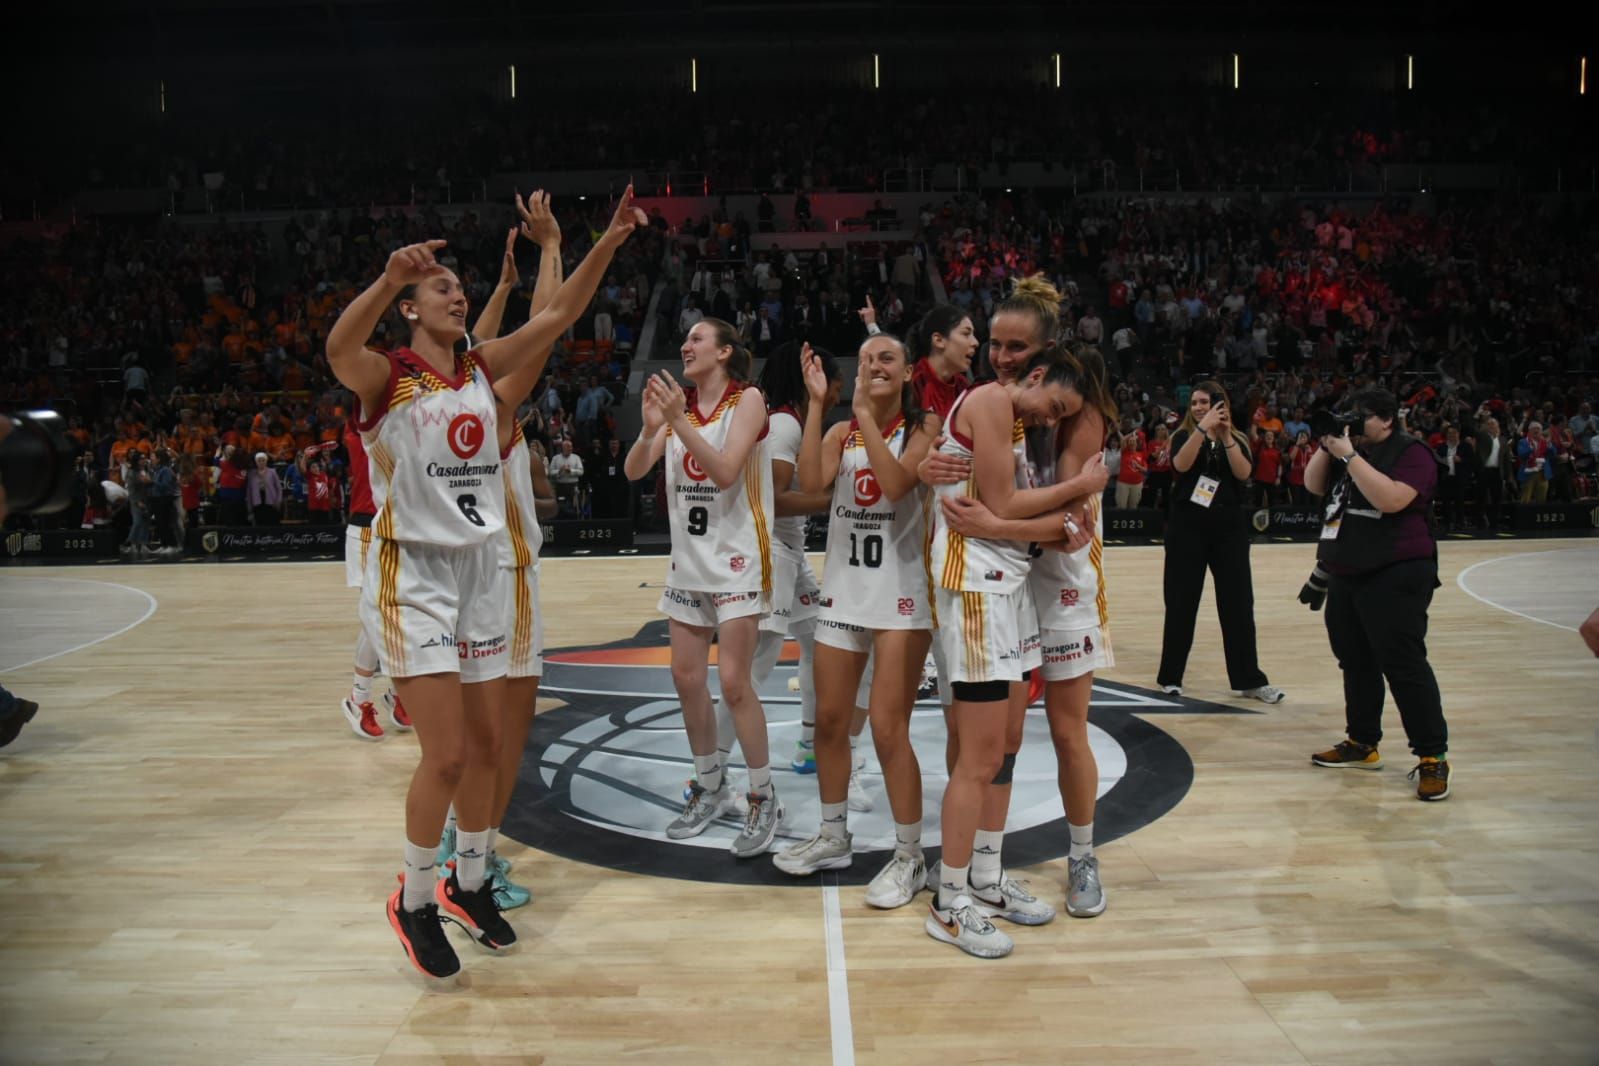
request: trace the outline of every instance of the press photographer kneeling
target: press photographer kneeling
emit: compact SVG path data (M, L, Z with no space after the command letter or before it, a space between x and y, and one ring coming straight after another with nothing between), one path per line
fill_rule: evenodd
M1410 776L1418 778L1417 796L1423 800L1442 800L1450 794L1447 735L1439 688L1426 654L1427 612L1438 581L1437 550L1429 519L1437 478L1437 463L1426 443L1396 427L1397 401L1387 390L1367 389L1352 396L1349 417L1320 412L1311 422L1323 445L1304 470L1307 490L1325 497L1324 521L1317 553L1317 568L1300 598L1316 609L1325 588L1325 622L1332 650L1343 673L1347 739L1311 758L1318 767L1378 769L1385 679L1394 696L1412 751L1421 760Z

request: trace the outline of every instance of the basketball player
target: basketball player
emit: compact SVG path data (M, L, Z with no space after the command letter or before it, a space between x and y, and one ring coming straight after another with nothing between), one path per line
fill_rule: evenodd
M847 793L851 764L847 730L869 652L877 662L868 703L875 743L897 829L896 855L906 852L909 871L898 870L893 859L873 881L882 895L892 877L926 877L917 839L906 839L901 827L921 823L921 773L909 741L909 720L934 620L925 559L925 501L916 471L937 432L938 420L915 408L908 351L899 339L881 333L868 338L860 349L850 423L838 423L822 435L821 422L827 381L819 359L808 348L802 353L806 388L810 395L800 455L800 482L805 491L831 490L832 499L816 653L817 720L816 749L822 823L816 836L782 851L774 861L780 870L799 876L852 864L852 839L847 830Z
M392 253L382 275L344 309L328 338L327 354L334 373L357 397L358 428L367 447L376 515L361 606L363 618L419 734L421 758L407 797L405 871L387 906L388 918L410 960L426 977L450 978L461 965L440 926L441 911L489 951L510 950L517 936L498 911L486 882L487 836L493 812L508 644L494 539L504 533L504 479L492 444L498 439L496 382L509 395L523 395L532 385L525 373L535 353L548 347L585 309L617 248L644 219L627 189L605 234L544 311L516 331L457 357L454 346L464 336L468 302L458 278L434 259L441 240L405 246ZM379 319L392 304L410 329L409 345L385 354L365 347ZM459 818L458 863L447 879L434 878L435 850L453 796Z
M762 619L752 675L758 687L772 673L786 637L792 637L799 646L798 682L801 699L801 733L790 767L799 774L816 773L814 739L816 706L813 676L815 622L819 607L820 589L805 553L805 515L826 512L831 494L803 492L798 481L797 461L810 399L802 376L799 345L790 341L775 349L765 364L758 383L768 406L767 452L772 463L774 491L774 595L771 613ZM828 386L821 400L823 414L837 403L842 386L835 359L826 351L816 351ZM718 705L719 752L725 765L730 750L731 720Z
M1081 368L1080 381L1087 400L1077 414L1060 424L1038 466L1039 483L1068 482L1079 493L1063 511L1025 520L998 521L977 499L950 498L944 501L945 518L956 533L987 539L1012 539L1038 543L1029 579L1041 627L1045 707L1059 768L1059 784L1071 839L1066 897L1067 914L1084 918L1098 916L1107 906L1093 849L1093 822L1098 780L1097 765L1088 739L1087 720L1094 671L1114 665L1103 563L1103 515L1099 501L1109 474L1102 457L1107 434L1118 424L1115 404L1107 386L1103 359L1091 348L1065 358Z
M680 701L696 772L682 813L665 828L669 838L684 839L702 834L712 821L737 807L721 758L708 679L711 640L716 636L721 695L732 716L749 775L748 807L743 827L730 848L736 858L765 854L776 835L783 813L772 784L765 716L751 675L760 618L769 611L772 588L771 522L773 511L772 469L764 445L768 420L762 393L748 382L751 360L732 325L709 317L692 326L681 347L684 373L693 386L687 393L664 371L648 381L643 394L643 430L629 451L624 468L629 479L639 480L663 457L672 541L671 564L659 608L669 619L673 679Z
M499 748L494 811L488 834L487 878L494 902L501 912L525 905L531 898L530 890L509 880L510 863L497 853L498 834L513 791L534 712L542 666L543 626L538 604L538 552L543 540L539 519L553 517L557 507L542 455L531 453L515 414L527 395L511 395L506 388L496 388L502 466L507 496L506 534L496 540L500 579L509 585L504 598L510 644L505 711ZM546 307L561 282L560 229L550 211L548 195L536 190L525 203L517 193L514 203L522 219L520 233L541 248L540 268L529 313L534 317ZM507 240L499 285L476 322L478 344L498 336L508 296L519 280L514 251L517 231L513 230ZM441 876L447 876L457 846L456 813L452 805L436 858ZM540 350L517 377L534 382L547 364L551 349Z
M343 429L343 440L349 460L350 503L344 554L347 588L361 589L372 536L372 523L376 512L371 493L367 459L352 409ZM365 740L381 740L385 734L378 720L371 689L372 681L380 666L377 648L362 625L359 630L354 656L352 689L342 701L342 713L356 735ZM411 730L411 719L391 689L382 698L393 726L404 733Z
M1061 295L1041 274L1019 280L1011 292L996 308L990 323L989 363L997 382L1009 385L1037 355L1056 353ZM990 916L1000 915L1022 924L1041 924L1053 919L1053 907L1031 896L1021 884L1002 876L1002 846L1012 787L1009 773L1003 773L988 787L976 835L971 879L974 886L999 886L995 893L976 892L976 904ZM971 472L963 457L935 447L923 469L923 479L937 487L965 484ZM1010 690L1007 703L1007 732L1005 754L1012 766L1021 744L1027 706L1032 698L1027 684L1018 681ZM960 740L953 714L946 707L946 766L952 771L957 760ZM939 871L936 864L929 870L928 883L935 883ZM1036 439L1041 431L1034 429L1030 435ZM1036 441L1028 450L1037 451Z
M985 910L1023 924L1041 924L1053 918L1053 908L1029 895L1000 869L986 870L980 884L968 885L975 833L987 812L990 784L1008 785L1015 761L1007 751L1010 688L1040 663L1037 617L1028 584L1029 544L1013 541L966 538L949 529L940 508L933 511L931 566L936 589L939 636L950 671L953 693L952 717L961 742L942 805L943 855L936 892L925 926L928 934L978 957L1001 957L1011 952L1013 942L986 919ZM952 409L942 450L971 462L972 475L960 485L937 487L938 496L975 496L1001 517L1027 517L1061 508L1071 499L1071 484L1032 488L1024 438L1029 427L1054 425L1081 409L1083 400L1073 368L1046 351L1038 353L1013 381L980 386L963 394Z

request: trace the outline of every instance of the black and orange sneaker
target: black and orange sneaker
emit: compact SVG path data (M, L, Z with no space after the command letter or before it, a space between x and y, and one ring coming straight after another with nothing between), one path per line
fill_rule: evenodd
M460 963L444 932L437 904L429 903L415 912L405 910L402 905L403 879L401 874L401 887L390 896L387 905L387 912L390 924L402 944L403 949L412 963L424 976L437 979L446 979L454 976L460 969Z
M1437 801L1445 799L1450 795L1450 783L1451 771L1447 758L1421 757L1418 765L1407 774L1407 779L1418 779L1417 798L1424 801Z
M494 953L504 953L514 948L517 939L515 931L502 916L494 900L491 882L486 879L479 889L469 892L460 887L457 872L452 865L449 876L437 883L436 894L440 914L463 928L483 948Z
M17 738L23 726L33 719L40 706L34 701L18 698L16 702L12 714L0 722L0 747L7 746Z
M1377 748L1346 739L1327 751L1316 753L1311 756L1312 763L1317 766L1333 768L1353 768L1371 770L1380 769L1383 764Z

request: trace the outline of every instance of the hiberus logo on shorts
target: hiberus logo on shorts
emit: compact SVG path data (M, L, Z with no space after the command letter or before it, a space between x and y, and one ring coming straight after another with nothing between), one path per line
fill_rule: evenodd
M816 884L815 878L793 879L776 870L769 859L735 861L727 850L741 823L731 814L696 839L669 841L663 829L682 810L684 783L694 773L672 680L667 621L658 619L616 643L546 650L541 694L566 703L537 717L502 832L520 842L578 861L631 872L682 879L789 887ZM1193 783L1193 765L1185 749L1155 722L1163 715L1258 713L1096 680L1090 714L1090 738L1100 769L1095 837L1102 843L1133 832L1172 811ZM1070 842L1057 785L1055 757L1042 707L1030 710L1018 761L1005 854L1007 864L1023 866L1063 857ZM788 689L798 651L790 645L760 692L769 723L774 781L788 813L776 843L779 848L813 835L820 817L815 777L790 773L786 762L800 731L799 694ZM869 754L863 782L876 801L873 811L849 815L857 862L838 874L841 884L865 884L888 859L894 844L894 828L875 754ZM924 842L932 859L937 857L945 736L942 712L934 700L917 703L911 722L912 741L927 780ZM732 765L735 789L745 787L748 770L737 754ZM719 691L714 660L709 684Z
M853 483L855 501L858 506L869 507L877 503L882 497L882 491L872 469L866 468L855 471Z
M447 437L450 448L462 460L473 458L481 448L486 435L483 423L476 414L466 412L456 416L448 426Z

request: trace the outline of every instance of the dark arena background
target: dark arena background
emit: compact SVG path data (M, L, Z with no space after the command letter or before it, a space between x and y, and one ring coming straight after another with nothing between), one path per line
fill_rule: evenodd
M8 11L7 146L0 168L0 413L57 412L51 445L0 444L6 513L0 551L0 1061L24 1063L796 1062L1591 1063L1599 1060L1599 879L1596 662L1577 633L1599 600L1599 183L1591 12L1419 3L832 3L154 0L140 5L37 5ZM727 854L738 817L681 842L663 832L693 774L660 599L673 540L664 466L632 481L622 471L652 375L683 375L685 335L706 317L732 323L760 369L802 343L836 354L845 388L826 421L848 420L867 321L898 336L942 303L971 317L983 379L994 307L1033 274L1056 286L1063 348L1102 355L1120 423L1110 435L1102 539L1116 664L1096 674L1089 713L1106 913L1015 931L1016 954L988 963L925 936L925 895L894 911L867 906L864 887L895 849L895 827L868 729L849 868L803 878ZM524 437L558 467L538 581L546 666L537 711L497 845L533 901L507 913L521 939L510 959L469 955L450 989L423 984L385 923L419 741L379 710L380 743L360 743L340 715L360 623L343 562L351 536L351 402L326 355L333 324L400 246L436 238L472 309L504 301L503 335L527 323L540 254L524 239L503 263L517 195L548 192L568 276L597 245L629 185L644 214L518 412ZM1439 578L1426 639L1451 725L1455 795L1418 804L1396 709L1376 775L1312 771L1308 756L1339 735L1345 689L1322 620L1297 599L1323 532L1324 501L1305 489L1313 420L1368 386L1386 387L1438 461ZM1288 699L1267 706L1231 688L1209 587L1181 692L1158 686L1173 475L1167 442L1204 381L1220 381L1252 453L1245 511L1260 663ZM1041 701L1028 708L1006 836L1006 870L1060 907L1070 843L1047 716ZM790 768L802 721L796 645L759 688L786 817L773 850L807 839L820 814L816 778ZM930 859L937 859L947 726L929 690L912 709ZM386 314L369 345L397 348L405 322ZM805 530L819 572L826 514ZM44 484L61 507L24 505Z

